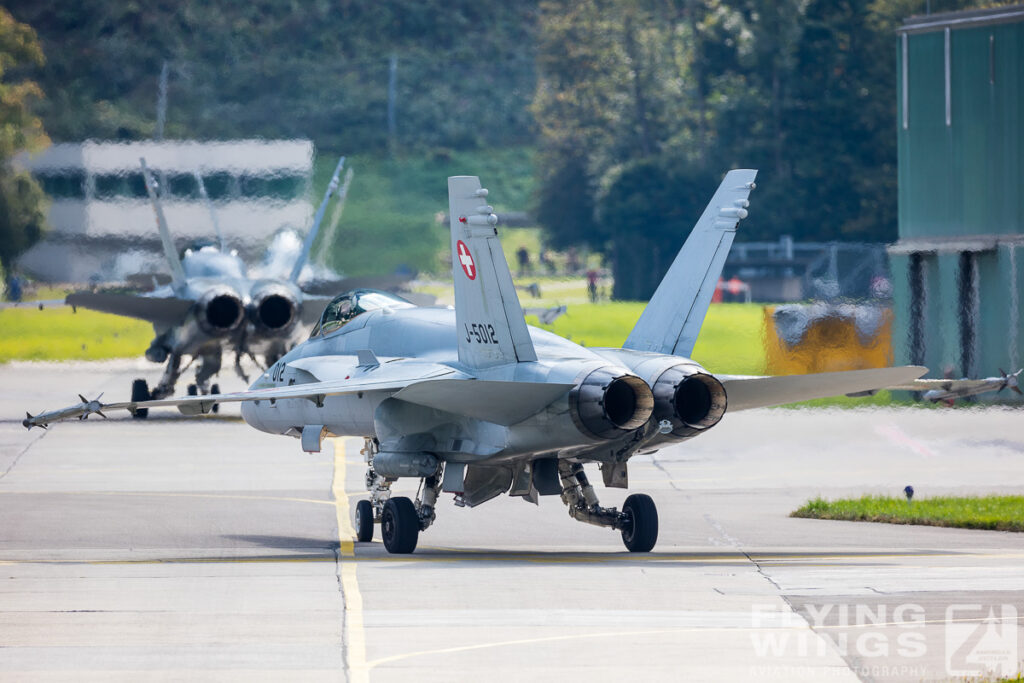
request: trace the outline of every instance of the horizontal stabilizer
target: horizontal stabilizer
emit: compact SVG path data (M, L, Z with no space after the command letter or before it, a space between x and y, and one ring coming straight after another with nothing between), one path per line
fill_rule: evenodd
M175 325L183 321L195 303L191 300L174 297L148 297L139 295L96 292L76 292L68 295L65 301L67 305L144 320L159 325Z
M476 380L456 381L441 379L418 382L401 390L394 397L408 402L506 426L518 423L543 409L574 387L571 384Z
M896 367L800 375L755 377L718 376L726 389L728 404L728 412L771 406L854 393L883 389L915 380L927 372L927 368L919 366Z

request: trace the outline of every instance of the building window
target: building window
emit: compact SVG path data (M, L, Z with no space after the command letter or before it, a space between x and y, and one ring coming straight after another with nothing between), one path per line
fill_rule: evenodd
M60 172L42 172L35 175L45 193L52 199L85 199L85 173L80 171L64 171Z
M142 199L148 197L144 180L141 172L121 172L123 173L100 174L95 175L95 197L102 200L112 200L128 198Z

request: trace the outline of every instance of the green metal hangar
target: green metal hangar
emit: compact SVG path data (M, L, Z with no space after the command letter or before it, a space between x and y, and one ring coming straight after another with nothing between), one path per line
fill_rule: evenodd
M1024 185L1024 4L990 9L908 18L899 31L898 64L898 163L899 241L889 247L893 278L895 320L893 340L896 362L928 365L934 377L985 377L1020 368L1024 332ZM1005 391L999 399L1017 398Z

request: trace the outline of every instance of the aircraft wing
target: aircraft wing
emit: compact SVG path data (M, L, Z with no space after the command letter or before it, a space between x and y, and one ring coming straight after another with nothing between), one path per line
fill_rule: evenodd
M191 300L174 297L151 297L127 294L96 292L76 292L68 295L65 301L67 305L108 313L140 319L156 324L173 325L181 322L195 303Z
M196 415L209 412L215 404L268 400L295 399L309 399L319 404L328 396L374 391L398 391L415 382L448 376L468 378L450 367L429 363L412 362L406 364L394 363L383 367L361 368L353 363L347 365L349 373L346 377L285 386L281 385L213 395L177 397L135 402L101 403L97 400L82 402L73 406L28 417L22 422L25 427L45 426L53 422L74 418L83 419L91 414L117 410L128 410L134 412L137 408L176 407L185 415Z
M286 386L282 385L223 394L169 398L147 401L106 403L84 400L76 405L26 418L22 424L29 428L73 418L83 419L89 415L118 410L174 406L185 415L196 415L210 412L214 404L267 400L308 399L319 405L329 396L378 391L393 392L396 399L506 425L513 424L539 411L572 388L571 384L490 381L478 380L444 365L420 362L391 362L375 365L344 363L339 357L334 363L338 372L320 374L330 379ZM302 358L295 367L309 371L308 366L301 363ZM363 363L361 356L356 362Z
M729 412L772 406L840 395L865 392L889 388L916 380L927 372L927 368L919 366L897 367L786 376L744 376L716 375L726 389Z

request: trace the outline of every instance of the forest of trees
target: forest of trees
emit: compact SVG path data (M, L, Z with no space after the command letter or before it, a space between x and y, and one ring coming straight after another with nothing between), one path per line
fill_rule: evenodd
M896 233L895 71L896 27L904 17L924 12L925 0L531 0L509 3L492 0L388 0L379 2L242 0L124 3L102 0L61 3L9 0L9 12L37 32L46 63L29 56L14 64L14 74L37 82L46 96L34 108L53 140L144 139L155 134L157 81L164 62L170 70L166 137L310 137L322 149L353 153L436 154L445 150L521 146L536 148L537 194L533 209L553 247L586 244L608 255L615 272L615 297L648 297L723 172L734 167L759 168L759 189L741 239L776 239L780 233L811 240L893 240ZM932 0L931 11L960 9L978 3L962 0ZM395 127L388 127L389 81L394 75Z

